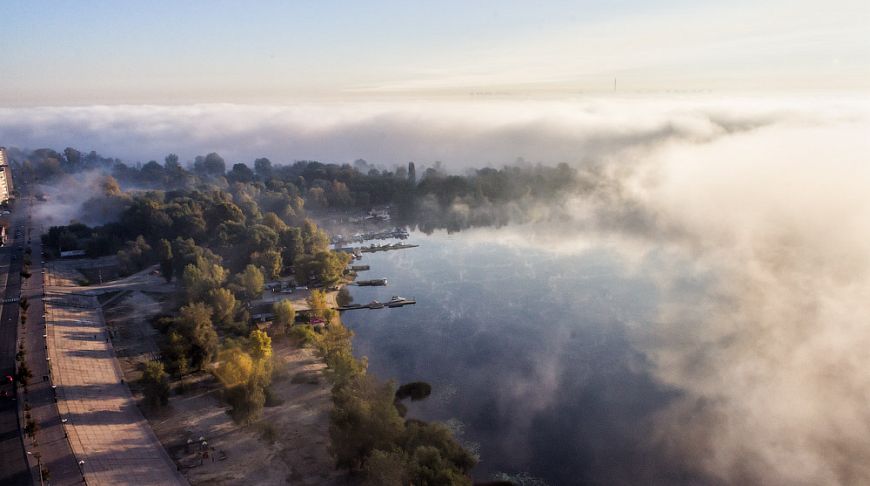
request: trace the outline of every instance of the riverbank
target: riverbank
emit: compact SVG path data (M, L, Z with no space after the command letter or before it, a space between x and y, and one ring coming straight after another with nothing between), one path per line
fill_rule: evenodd
M250 425L237 425L225 411L229 408L221 398L222 385L210 374L202 372L189 375L174 383L168 406L158 412L144 410L145 417L162 445L191 485L267 484L339 485L349 484L346 473L336 470L328 448L329 412L332 408L330 386L323 377L325 365L313 349L300 347L288 338L273 337L274 376L271 390L274 397L272 405L264 408L261 419ZM177 306L175 286L146 270L135 275L100 286L76 287L81 292L98 294L121 369L135 399L141 400L142 396L138 381L145 363L159 357L158 335L151 323L152 317L169 311ZM57 262L56 282L62 278L65 284L73 286L83 277L77 269L85 260ZM300 292L294 296L297 303L304 299ZM204 447L200 437L207 443Z

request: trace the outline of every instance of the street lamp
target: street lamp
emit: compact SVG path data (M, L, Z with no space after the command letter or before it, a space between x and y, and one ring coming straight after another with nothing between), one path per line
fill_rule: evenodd
M34 454L30 451L26 451L27 455L29 455L35 457L37 461L37 464L40 481L40 485L43 486L44 484L42 467L41 466L41 454L38 453Z

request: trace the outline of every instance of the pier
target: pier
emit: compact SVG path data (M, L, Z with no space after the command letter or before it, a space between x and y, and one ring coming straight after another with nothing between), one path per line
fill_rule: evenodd
M373 301L367 304L352 304L345 306L341 306L337 308L340 311L344 311L362 309L372 309L393 308L402 307L406 305L412 305L416 304L416 300L414 299L394 298L387 302L383 303L377 301Z

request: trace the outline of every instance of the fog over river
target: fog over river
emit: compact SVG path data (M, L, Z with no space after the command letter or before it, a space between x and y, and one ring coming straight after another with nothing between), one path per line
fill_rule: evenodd
M594 483L607 484L853 484L870 482L870 374L870 244L870 171L867 105L858 103L853 114L758 127L706 141L664 144L654 150L608 158L581 171L582 190L558 208L532 208L531 223L453 233L411 236L420 248L365 256L370 276L390 278L389 288L356 288L352 294L360 304L397 294L419 300L414 308L345 312L345 320L354 329L357 354L368 356L371 369L384 378L431 381L435 390L429 401L412 408L412 416L461 422L466 440L480 444L479 475L525 472L550 484Z

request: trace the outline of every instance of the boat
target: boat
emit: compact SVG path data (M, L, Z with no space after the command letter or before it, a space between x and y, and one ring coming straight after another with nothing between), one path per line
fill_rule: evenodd
M367 306L371 309L379 309L384 307L384 304L376 300L372 300Z
M409 299L399 296L393 296L390 300L386 305L391 308L397 307L401 307L405 305L415 304L416 302L415 300Z

